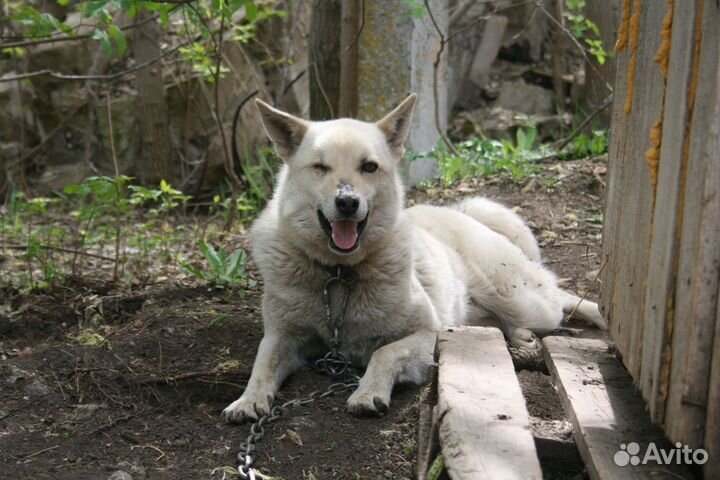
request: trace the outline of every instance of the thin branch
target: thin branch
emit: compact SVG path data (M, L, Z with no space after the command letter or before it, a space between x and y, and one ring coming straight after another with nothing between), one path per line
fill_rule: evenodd
M153 376L136 378L128 380L128 383L132 385L140 385L167 384L185 380L207 377L218 377L229 374L236 375L242 377L249 377L250 372L246 370L241 370L237 372L224 372L216 370L204 370L200 371L195 371L169 376L159 377Z
M354 37L350 43L345 49L345 52L348 52L358 41L364 29L365 25L365 0L361 0L360 7L361 7L360 18L360 24L358 29Z
M603 261L597 273L593 279L591 283L580 298L570 313L565 316L561 323L565 322L574 316L580 306L597 282L600 276L607 265L607 258L603 260Z
M41 142L24 155L10 164L9 168L13 168L23 163L33 156L51 140L57 132L61 130L72 118L76 114L77 114L84 105L76 108L60 121L57 126L50 131Z
M16 48L29 47L51 43L75 41L90 39L93 34L80 34L82 35L53 37L30 40L19 41L10 43L0 43L0 48L4 49L7 48ZM120 30L125 31L137 28L160 17L158 15L154 15L144 19L135 23L125 26L119 27Z
M460 34L471 28L479 22L488 20L493 16L508 10L535 3L531 0L526 2L521 3L513 4L509 6L493 10L493 11L488 14L478 16L471 22L447 37L446 42L447 43Z
M595 117L610 106L612 102L613 98L613 94L610 94L603 102L603 103L598 107L579 124L573 132L565 138L558 142L558 151L560 151L568 145Z
M429 0L424 0L425 6L432 23L436 31L440 38L440 43L433 66L433 87L434 109L435 122L437 131L450 152L457 156L461 155L455 146L454 146L441 126L439 106L439 89L438 85L439 67L443 52L447 41L444 34L440 28L432 12L429 4Z
M613 88L598 70L588 56L586 50L573 34L564 26L554 18L554 16L543 7L538 0L534 0L535 7L539 10L553 23L573 42L593 72L605 85L609 92L613 92Z
M119 200L122 193L120 186L117 181L120 175L114 140L111 105L111 94L109 91L106 96L108 129L110 145L116 180L115 185L117 195ZM116 283L118 279L118 271L120 250L121 234L121 225L120 210L117 208L116 215L116 219L115 232L116 236L115 241L115 253L113 273L113 279Z
M216 62L214 76L214 115L223 146L225 172L230 178L232 187L231 200L228 215L224 227L225 232L229 231L235 219L237 212L237 202L241 186L241 182L236 173L233 158L221 117L219 87L222 62L222 50L225 25L225 8L221 9L220 25L217 42L215 42L216 50Z
M147 67L178 51L181 48L189 44L191 42L184 42L164 52L155 58L143 63L117 73L106 75L66 75L55 72L49 69L46 69L12 76L0 77L0 83L11 82L41 76L49 76L63 80L96 80L113 81Z
M78 250L61 247L52 245L39 245L38 247L43 249L55 251L65 253L70 253L74 254L102 260L112 262L114 261L114 259L106 256L91 253ZM27 250L31 247L24 245L8 245L2 244L2 249L17 250Z

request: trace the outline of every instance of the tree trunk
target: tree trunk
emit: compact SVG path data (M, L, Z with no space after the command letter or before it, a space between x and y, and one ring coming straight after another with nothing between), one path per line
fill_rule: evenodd
M340 42L340 69L339 100L338 117L356 118L358 111L358 79L359 75L358 68L360 15L360 0L341 0L341 6L342 16Z
M341 2L337 0L316 0L312 8L309 45L310 46L309 61L310 119L315 120L325 120L337 118L339 111L340 83L340 47L341 25Z
M163 179L172 184L179 180L174 174L171 162L171 149L168 112L161 64L158 62L138 71L136 76L137 98L137 117L140 128L141 144L141 153L136 160L134 165L135 171L141 183L145 185L151 185L159 183ZM159 29L156 22L152 21L137 28L134 35L133 48L134 59L137 64L142 64L157 58L161 53L159 47ZM140 21L152 13L143 11L136 20Z

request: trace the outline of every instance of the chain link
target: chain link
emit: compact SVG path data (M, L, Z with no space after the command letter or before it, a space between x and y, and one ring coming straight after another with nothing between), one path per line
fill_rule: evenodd
M257 480L252 453L256 450L257 443L263 439L265 433L264 426L277 420L289 409L311 404L317 400L331 396L346 391L354 391L358 386L360 378L345 355L340 350L341 343L339 335L344 319L350 293L350 286L357 278L356 273L338 266L336 274L326 281L323 288L323 299L325 304L327 325L331 330L332 336L329 342L330 349L325 356L315 361L315 367L322 372L334 379L344 376L344 381L334 383L328 386L324 391L316 390L305 396L287 401L281 405L273 406L268 414L260 416L250 427L250 433L244 442L240 443L240 451L237 456L238 465L237 470L240 478L244 480ZM340 315L336 317L332 316L330 298L330 288L335 283L344 290L341 304Z

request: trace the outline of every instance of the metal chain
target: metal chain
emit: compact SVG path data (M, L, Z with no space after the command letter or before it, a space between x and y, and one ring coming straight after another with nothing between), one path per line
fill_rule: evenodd
M335 380L344 375L344 381L331 384L325 391L316 390L306 396L290 400L280 405L273 406L268 414L262 415L250 427L250 433L246 439L240 446L240 451L237 456L238 464L237 471L242 480L256 480L253 453L256 449L257 443L263 439L265 433L264 425L277 421L283 414L286 409L308 405L319 399L328 397L344 391L354 391L358 386L360 378L345 355L340 350L340 344L339 333L343 323L350 293L350 285L358 278L353 271L343 271L342 267L338 265L336 274L326 281L323 288L323 298L326 309L326 321L332 333L330 341L330 349L325 356L315 361L315 367ZM336 317L332 316L330 298L330 287L336 283L343 288L344 293L341 304L340 316Z

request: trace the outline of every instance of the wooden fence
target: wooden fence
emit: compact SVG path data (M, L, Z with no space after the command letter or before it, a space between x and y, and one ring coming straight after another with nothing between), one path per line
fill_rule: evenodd
M604 235L601 303L618 351L646 401L653 421L663 424L670 440L708 450L709 462L704 466L706 479L720 468L720 308L717 301L720 269L720 8L717 0L624 0L616 48L617 58Z

